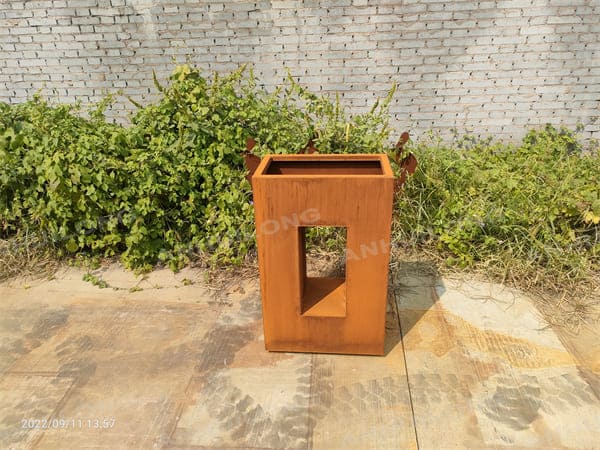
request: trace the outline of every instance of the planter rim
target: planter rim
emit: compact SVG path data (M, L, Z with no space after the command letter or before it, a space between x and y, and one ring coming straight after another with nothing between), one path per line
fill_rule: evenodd
M314 154L268 154L263 157L259 165L253 175L253 178L261 178L276 179L291 178L295 179L302 178L312 179L321 178L395 178L387 154ZM324 161L355 162L355 163L366 162L379 162L381 169L381 174L367 173L363 174L351 173L346 174L340 173L324 173L312 174L308 173L280 174L273 174L267 173L272 162L283 162L290 163L297 162L307 164L314 162L316 166L317 164Z

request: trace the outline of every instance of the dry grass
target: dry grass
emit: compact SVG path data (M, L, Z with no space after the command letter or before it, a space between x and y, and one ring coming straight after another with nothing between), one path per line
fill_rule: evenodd
M554 327L560 328L576 334L587 324L592 324L600 321L600 288L590 293L587 288L580 290L580 296L574 293L570 293L559 298L540 292L536 293L535 298L539 310L544 316L548 323Z
M475 265L467 270L448 266L440 252L427 249L398 248L394 247L390 256L390 270L394 275L413 275L437 278L442 276L467 280L475 278L484 281L493 281L525 292L536 301L536 305L550 324L575 332L585 323L600 320L600 273L583 281L569 282L563 278L553 278L539 269L524 267L507 271L502 266L491 261ZM54 248L45 240L34 234L23 233L8 239L0 240L0 282L18 276L28 278L51 277L66 260L60 258ZM192 265L203 268L206 272L206 282L217 299L230 292L245 281L259 279L256 252L251 252L240 266L211 266L201 258L197 258ZM344 276L345 265L342 252L312 248L307 255L307 273L311 276Z
M18 276L29 278L36 278L49 277L55 273L61 263L61 259L53 247L49 245L47 241L38 235L31 233L24 232L7 239L0 239L0 282Z
M247 280L258 279L259 275L257 256L255 252L249 252L239 266L227 265L215 265L211 263L209 258L202 255L196 255L191 265L194 267L201 269L205 272L205 285L210 291L214 300L219 303L227 301L227 293L234 291Z
M313 248L307 252L306 259L306 264L307 276L312 277L345 277L345 263L343 253L329 250L321 250Z

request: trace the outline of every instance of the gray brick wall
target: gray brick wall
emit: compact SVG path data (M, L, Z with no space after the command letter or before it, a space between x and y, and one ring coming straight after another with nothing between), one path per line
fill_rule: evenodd
M257 77L270 89L282 82L288 72L313 91L337 92L354 113L365 111L396 82L399 86L391 107L394 127L417 135L432 128L447 136L454 129L510 139L521 138L526 126L537 126L548 122L572 127L582 122L585 137L600 137L600 0L406 0L272 1L124 0L48 0L42 1L0 0L0 102L21 102L38 90L63 102L99 100L104 93L119 89L142 103L153 98L152 69L164 80L176 61L183 62L187 57L206 70L229 71L246 62L253 66ZM126 118L130 103L122 99L111 112L118 118Z

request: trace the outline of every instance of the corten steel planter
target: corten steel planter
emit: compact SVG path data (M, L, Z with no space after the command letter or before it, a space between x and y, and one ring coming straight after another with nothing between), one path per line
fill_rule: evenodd
M252 176L262 300L265 344L267 350L381 355L384 351L385 324L389 253L394 183L394 176L387 156L381 154L330 155L309 154L305 155L266 155ZM320 225L345 227L347 239L345 278L315 278L306 276L305 237L306 227Z

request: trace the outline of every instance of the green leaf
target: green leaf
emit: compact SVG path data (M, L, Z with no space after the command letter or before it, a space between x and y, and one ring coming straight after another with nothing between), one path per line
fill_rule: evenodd
M72 253L76 252L78 250L78 246L76 242L73 238L72 238L68 240L65 246L66 250Z

